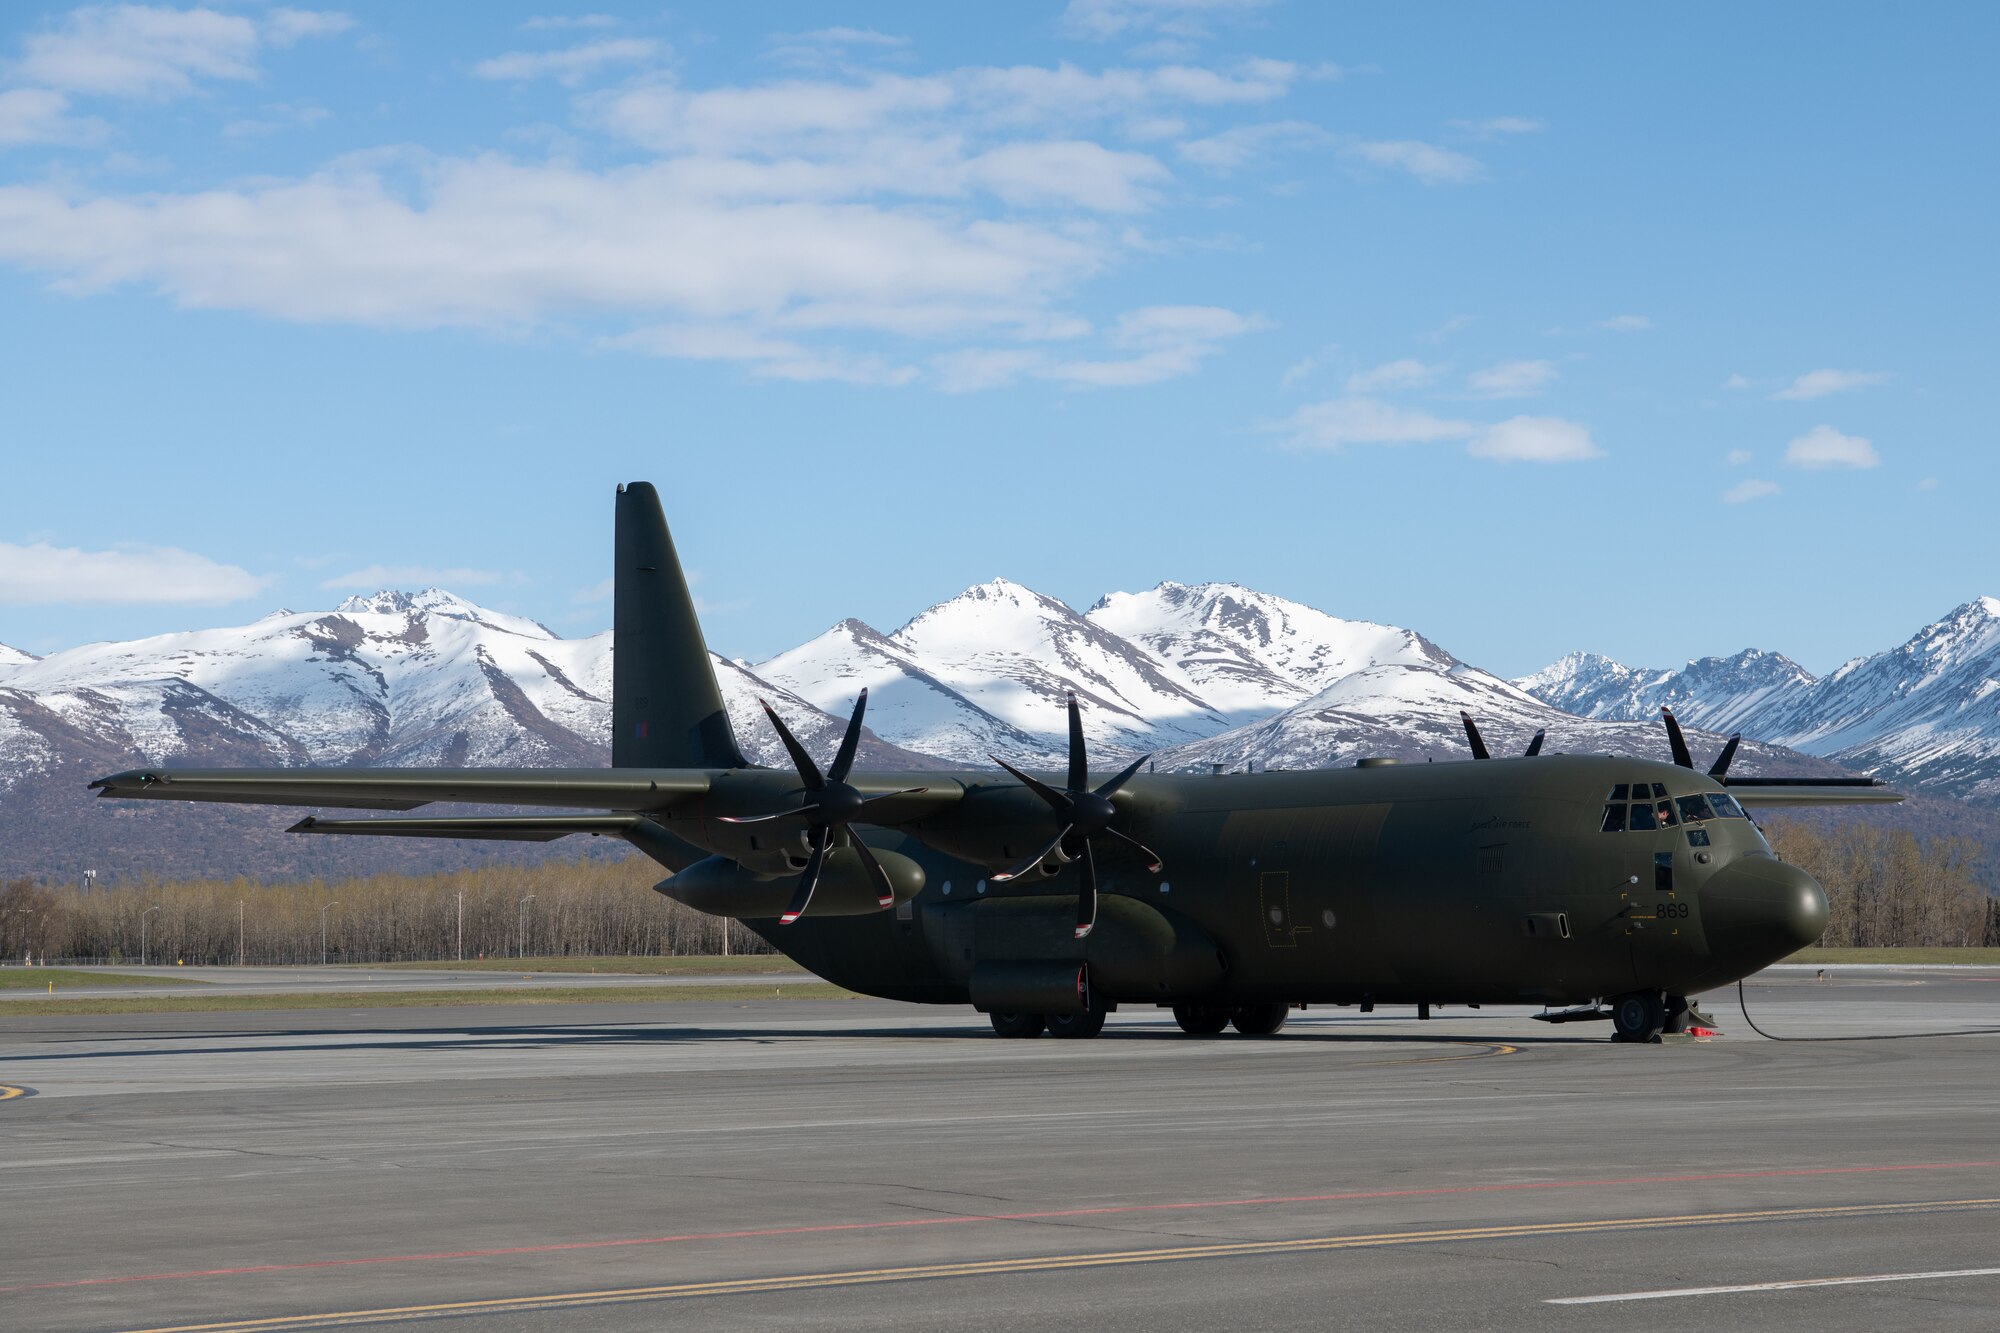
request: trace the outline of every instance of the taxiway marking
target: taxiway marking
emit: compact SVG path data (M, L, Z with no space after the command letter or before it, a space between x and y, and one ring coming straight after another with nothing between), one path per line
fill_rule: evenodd
M2000 1267L1786 1280L1734 1285L1655 1290L1580 1297L1553 1298L1543 1302L1554 1305L1582 1305L1626 1302L1854 1285L1991 1276L2000 1275Z
M84 1278L0 1286L0 1294L44 1290L424 1262L503 1257L724 1240L757 1239L854 1231L893 1230L988 1223L1029 1222L1118 1215L1520 1192L1536 1192L1622 1186L1974 1170L2000 1167L2000 1160L1791 1168L1688 1174L1446 1186L1143 1204L1106 1205L1081 1208L813 1224L728 1231L558 1242L454 1251L442 1251Z
M0 1085L0 1102L25 1096L30 1090L23 1087L7 1085Z
M986 1260L580 1291L152 1327L133 1333L258 1333L370 1323L404 1322L478 1314L503 1314L643 1302L929 1280L1047 1272L1156 1263L1402 1246L1432 1243L1515 1239L1625 1231L1647 1231L1752 1223L1901 1215L2000 1207L2000 1197L1617 1218L1314 1237L1288 1240L1227 1242L1142 1250Z

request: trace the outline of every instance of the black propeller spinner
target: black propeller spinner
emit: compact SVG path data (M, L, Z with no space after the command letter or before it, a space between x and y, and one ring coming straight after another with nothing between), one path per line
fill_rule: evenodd
M1668 736L1674 764L1692 770L1694 763L1681 728L1670 709L1663 705L1661 711ZM1708 770L1708 776L1720 782L1724 779L1740 745L1741 735L1737 733L1731 736Z
M1474 760L1484 760L1492 757L1470 713L1461 709L1461 719ZM1524 753L1524 757L1535 757L1539 755L1546 738L1546 729L1535 732Z
M1088 764L1079 707L1074 693L1068 695L1069 738L1067 784L1061 793L994 756L997 764L1043 799L1056 814L1060 831L1031 856L1006 872L991 877L996 882L1008 881L1030 872L1060 846L1080 862L1081 885L1075 935L1080 940L1089 934L1096 923L1098 891L1090 839L1105 834L1136 850L1155 874L1163 867L1160 858L1145 846L1109 825L1117 812L1110 798L1151 758L1143 755L1114 777L1093 790L1087 788Z
M862 689L832 765L825 776L767 701L758 700L792 759L804 785L802 795L806 798L799 807L766 815L722 817L722 823L747 824L803 816L808 820L807 836L811 854L790 905L780 918L780 925L790 925L805 913L819 880L834 831L847 825L873 804L899 796L922 793L924 787L866 797L846 782L857 751L867 699L867 689ZM880 908L893 906L894 890L882 866L862 839L850 836L847 840L875 884Z

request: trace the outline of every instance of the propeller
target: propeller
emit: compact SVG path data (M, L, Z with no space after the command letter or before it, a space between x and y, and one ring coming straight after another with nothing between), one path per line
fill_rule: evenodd
M1484 760L1490 758L1491 754L1469 711L1461 710L1461 719L1474 760ZM1535 757L1539 755L1546 738L1546 729L1535 732L1524 753L1524 757Z
M1668 736L1674 764L1691 769L1695 766L1680 725L1669 707L1662 706L1661 711ZM1724 779L1740 745L1741 733L1732 735L1707 771L1709 776L1719 781Z
M721 817L722 823L749 824L802 816L808 821L807 834L810 855L790 904L780 918L780 925L791 925L806 912L822 871L835 830L843 828L871 805L900 796L918 794L928 790L923 787L865 797L846 781L856 756L868 694L862 689L834 759L825 775L768 702L760 698L759 702L791 758L804 786L801 794L807 798L796 808L763 815ZM872 851L860 838L850 836L848 840L876 887L879 907L888 908L894 904L893 885Z
M1149 870L1156 873L1162 868L1161 859L1147 847L1109 825L1117 810L1110 799L1151 757L1142 756L1095 790L1088 789L1088 763L1079 707L1074 693L1068 695L1069 742L1066 790L1059 792L994 756L994 761L1048 804L1056 815L1060 830L1044 845L1015 867L991 877L995 882L1006 882L1028 873L1059 848L1075 847L1082 882L1074 937L1084 939L1094 927L1097 913L1097 882L1090 839L1104 834L1130 847L1143 857Z

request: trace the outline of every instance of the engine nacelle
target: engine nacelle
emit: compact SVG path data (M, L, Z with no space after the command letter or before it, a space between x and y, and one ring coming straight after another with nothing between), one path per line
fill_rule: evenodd
M711 855L654 886L655 891L704 913L743 919L777 918L787 909L799 883L797 872L764 874L724 857ZM806 916L811 917L854 916L881 912L876 884L851 846L829 850ZM872 849L887 876L897 904L916 898L924 886L926 873L913 859L891 851Z

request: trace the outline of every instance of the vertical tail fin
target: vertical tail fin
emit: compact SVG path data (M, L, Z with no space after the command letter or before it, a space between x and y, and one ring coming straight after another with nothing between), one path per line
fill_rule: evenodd
M724 706L687 584L653 485L636 481L619 487L616 505L612 749L613 767L672 768L733 768L746 766Z

